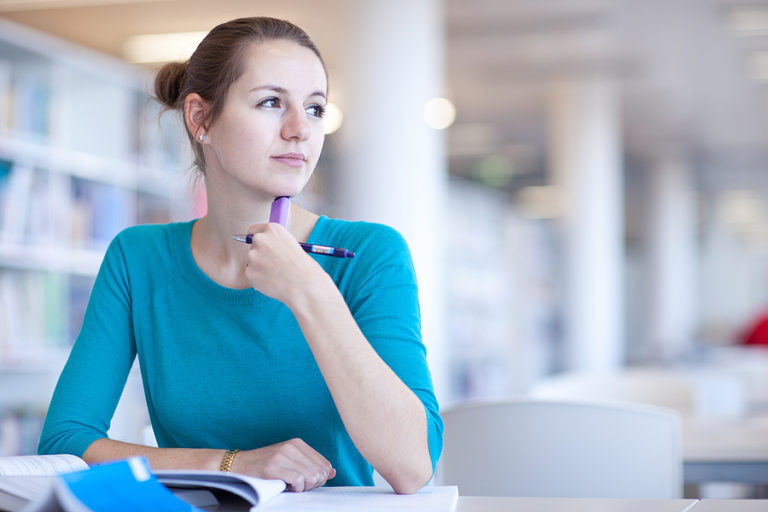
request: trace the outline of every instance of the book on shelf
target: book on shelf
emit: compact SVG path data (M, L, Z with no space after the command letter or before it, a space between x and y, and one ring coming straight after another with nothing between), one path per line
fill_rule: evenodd
M0 134L8 132L12 124L12 65L9 60L0 58Z
M4 192L2 196L3 202L0 206L2 215L0 226L0 242L18 242L22 241L27 230L30 206L34 201L32 194L35 177L35 170L29 166L17 164L10 169L10 174L4 187Z
M426 486L413 495L397 495L391 489L378 487L325 487L302 493L286 492L284 481L263 479L230 472L191 470L152 470L144 457L135 457L89 467L83 460L71 455L0 457L0 511L19 512L83 512L109 510L180 512L207 510L232 511L251 511L256 508L272 511L316 510L381 512L392 511L449 512L455 510L459 492L455 486Z
M51 89L50 79L46 74L46 70L42 67L30 64L13 66L10 79L11 85L8 90L11 115L9 122L11 131L34 137L42 138L50 136Z
M38 272L20 272L4 271L0 265L0 365L21 363L25 361L46 360L45 355L68 349L73 336L70 327L69 313L71 308L81 308L80 302L70 301L71 287L68 279L61 274Z

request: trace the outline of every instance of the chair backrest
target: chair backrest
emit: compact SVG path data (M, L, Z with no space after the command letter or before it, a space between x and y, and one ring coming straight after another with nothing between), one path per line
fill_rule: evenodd
M691 413L694 407L694 384L686 377L664 369L637 367L639 368L625 368L613 371L596 373L588 372L569 372L543 378L533 384L529 391L529 397L536 399L569 400L617 400L641 403L674 409L682 414Z
M436 483L444 485L458 485L461 495L548 497L637 498L669 499L682 497L682 462L679 414L674 411L652 406L618 403L559 402L528 400L507 400L503 401L460 405L441 412L445 425L443 452L435 478Z

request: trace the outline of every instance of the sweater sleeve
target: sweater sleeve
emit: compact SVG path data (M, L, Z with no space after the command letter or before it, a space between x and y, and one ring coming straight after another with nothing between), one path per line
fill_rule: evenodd
M409 249L401 235L393 229L381 226L375 233L373 244L365 253L373 255L372 260L362 267L367 269L365 275L359 278L355 292L346 300L358 325L368 341L383 360L414 393L424 405L428 430L428 443L432 465L434 470L442 450L443 440L443 424L434 392L426 358L426 350L421 337L421 324L416 277Z
M107 437L107 432L136 353L131 318L131 298L126 266L126 258L118 235L108 248L91 293L81 329L57 384L44 423L38 448L40 454L66 453L81 456L95 440Z

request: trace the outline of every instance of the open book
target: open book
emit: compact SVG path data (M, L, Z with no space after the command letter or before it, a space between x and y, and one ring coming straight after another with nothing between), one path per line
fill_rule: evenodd
M158 507L161 500L169 506L173 500L178 501L171 510L187 511L199 508L211 510L248 510L275 497L286 488L282 480L266 480L239 474L216 471L151 471L145 459L138 457L90 467L83 460L71 455L44 455L37 456L0 457L0 511L72 511L89 510L89 508L77 508L76 503L110 498L109 495L132 500L135 510L166 510Z

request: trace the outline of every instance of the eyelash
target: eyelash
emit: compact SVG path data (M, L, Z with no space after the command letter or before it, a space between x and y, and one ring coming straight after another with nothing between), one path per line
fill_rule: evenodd
M263 100L256 105L260 107L270 108L274 108L279 107L280 99L276 97L271 97ZM314 114L309 114L317 118L323 118L326 112L326 108L324 105L316 104L312 104L307 107L307 110L314 110ZM270 105L270 103L276 103L276 105Z
M318 118L323 118L325 115L326 111L326 107L323 105L317 104L313 104L315 105L311 105L307 108L311 109L315 109L316 113L312 115Z

